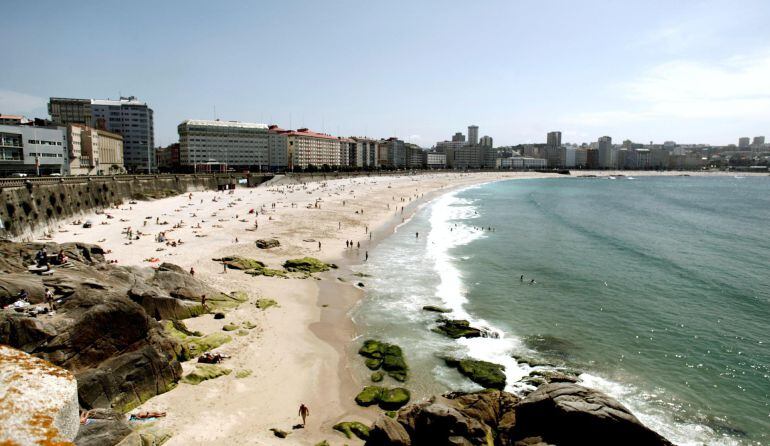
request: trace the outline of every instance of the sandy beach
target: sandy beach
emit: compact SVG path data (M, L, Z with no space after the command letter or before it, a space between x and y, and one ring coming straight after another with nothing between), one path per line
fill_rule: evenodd
M239 444L314 444L326 440L331 444L361 444L355 440L349 440L331 429L336 422L347 420L372 421L379 411L357 407L352 399L364 383L356 382L344 349L357 335L347 313L364 292L353 284L362 279L352 276L349 266L364 261L368 250L435 196L460 187L505 179L563 177L555 174L508 172L488 173L449 173L370 177L305 183L280 178L257 188L221 192L202 191L154 201L132 203L77 218L93 222L89 230L68 220L51 232L53 242L79 241L98 244L111 251L106 257L119 265L151 267L162 262L174 263L187 270L194 268L196 277L223 292L245 291L250 301L229 312L224 320L215 320L211 314L184 321L189 328L206 334L221 331L225 323L253 322L258 327L215 350L233 356L222 364L234 373L196 385L180 384L173 390L147 401L139 410L163 410L169 415L158 423L174 433L168 445ZM226 270L212 259L227 255L236 255L260 260L277 269L286 259L310 256L339 265L339 269L308 279L254 277L235 270ZM683 172L604 172L573 172L573 176L588 175L679 175ZM300 421L296 409L304 402L312 411L305 429L291 430ZM282 246L266 250L256 248L255 239L277 238ZM260 298L276 299L278 305L262 311L253 304ZM274 437L271 427L292 432L286 440ZM237 370L252 370L248 377L236 378ZM129 240L126 233L129 228L139 239ZM352 240L353 247L346 247L345 240ZM157 241L162 232L166 240ZM194 365L183 364L186 371Z

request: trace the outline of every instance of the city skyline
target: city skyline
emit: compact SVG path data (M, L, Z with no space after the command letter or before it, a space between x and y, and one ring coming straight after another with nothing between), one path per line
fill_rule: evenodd
M407 6L343 4L332 6L298 2L261 6L226 4L185 9L176 3L119 5L90 4L88 8L71 10L52 1L21 5L8 12L8 21L0 35L17 44L7 49L11 61L0 83L0 113L44 117L49 96L103 99L134 95L154 108L156 147L177 141L176 126L186 119L219 119L276 124L288 128L306 127L335 135L394 136L427 148L476 122L499 145L543 142L547 132L559 128L564 142L591 142L606 134L618 141L736 144L738 137L768 134L770 110L770 31L764 26L770 7L762 2L746 1L737 5L724 2L696 2L614 5L585 1L579 10L569 11L569 4L541 6L491 3L468 9L457 3L441 3L441 9L428 3ZM466 32L465 23L484 23L473 33ZM39 28L32 34L23 25L34 22ZM179 21L191 24L186 28L168 26ZM456 64L457 53L470 55ZM67 39L59 38L65 26Z

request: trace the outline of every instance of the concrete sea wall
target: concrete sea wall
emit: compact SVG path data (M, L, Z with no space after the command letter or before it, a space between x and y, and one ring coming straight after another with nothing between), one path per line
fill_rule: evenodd
M214 190L234 187L241 180L246 180L247 185L254 186L270 179L271 175L162 175L95 177L82 177L0 180L0 238L26 239L46 228L52 228L64 219L77 216L94 209L114 206L129 200L141 200L161 198L197 190Z

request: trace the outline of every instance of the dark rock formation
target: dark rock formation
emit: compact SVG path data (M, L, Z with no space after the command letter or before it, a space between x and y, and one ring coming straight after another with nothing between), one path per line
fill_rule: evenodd
M503 438L519 439L538 436L547 442L562 445L582 445L586 444L599 445L671 445L666 439L645 426L626 408L614 399L600 392L570 383L553 383L542 386L522 400L516 408L516 424L500 434Z
M454 339L463 338L468 338L483 337L483 330L471 326L467 320L456 320L442 319L439 326L433 330L439 333L442 333Z
M89 423L80 426L75 442L76 446L93 446L116 445L134 431L126 420L124 415L111 409L92 409L88 414Z
M445 358L445 362L448 366L456 368L462 374L483 387L503 390L506 383L506 377L504 373L504 366L484 361L469 359L463 359Z
M515 395L496 390L489 390L473 393L452 393L399 409L396 421L384 415L376 421L372 427L367 445L376 446L402 446L432 444L443 445L527 446L567 445L628 445L671 446L670 442L644 426L621 405L610 397L574 384L549 384L542 387L521 402Z
M451 312L451 310L441 307L433 305L427 305L422 307L423 310L426 311L440 313L447 313Z
M274 248L280 246L280 244L279 240L275 239L258 239L255 243L257 248L262 249L267 249Z

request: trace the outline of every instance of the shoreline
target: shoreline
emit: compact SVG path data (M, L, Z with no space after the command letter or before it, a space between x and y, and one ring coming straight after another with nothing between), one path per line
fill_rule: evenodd
M138 410L166 410L170 416L158 424L175 432L168 444L193 444L249 438L257 444L281 444L268 429L272 427L288 430L297 422L296 407L303 401L312 409L308 428L294 432L289 439L313 444L325 439L335 445L344 438L330 430L338 420L373 420L374 413L356 405L352 399L364 383L357 383L352 368L357 358L348 357L348 346L359 336L349 312L365 293L352 283L341 282L337 277L352 277L352 267L361 263L361 250L344 248L344 240L362 237L362 250L369 250L385 240L402 224L399 212L384 208L385 203L405 206L404 224L435 198L463 187L510 179L543 178L575 178L582 175L612 176L612 172L576 172L572 176L501 171L494 173L461 173L335 180L306 183L273 184L253 189L237 189L233 196L220 192L193 192L195 200L188 200L184 195L137 204L125 211L108 210L104 212L125 215L128 221L101 226L95 222L105 216L90 212L95 224L91 230L54 233L54 241L86 241L105 245L124 242L111 226L135 224L134 228L145 228L140 208L156 219L159 213L173 220L175 216L163 213L195 204L207 234L199 242L188 233L192 225L170 233L185 232L183 249L151 250L158 245L144 239L133 245L117 245L109 257L119 261L119 265L146 266L144 254L157 255L163 260L196 270L196 277L222 291L247 290L250 302L229 313L224 321L255 321L259 328L217 350L234 356L223 365L234 370L249 368L255 373L247 378L223 377L195 386L183 384L144 403ZM255 257L274 268L284 260L308 255L339 264L341 269L319 274L320 281L260 277L256 279L233 269L224 275L211 259L225 255ZM266 206L273 201L281 205L258 216L260 229L247 233L251 221L241 222L239 210L252 206L259 209L255 200ZM206 315L185 321L191 329L211 333L220 331L223 322ZM274 237L280 240L283 246L265 251L254 248L253 239ZM263 311L253 307L254 297L275 297L280 306ZM627 176L664 176L659 172L618 172ZM422 197L404 202L395 200L395 196L408 197L416 190ZM150 219L151 235L168 225L154 225ZM358 205L367 212L349 216ZM320 209L307 206L320 197ZM298 205L286 208L289 195ZM324 249L316 252L316 240L322 241ZM222 214L239 214L221 222ZM365 225L375 232L369 241ZM240 237L249 241L234 243L233 237ZM208 411L219 413L215 418L206 416ZM346 229L336 231L337 223ZM185 372L193 365L185 363ZM705 172L701 176L714 176Z

